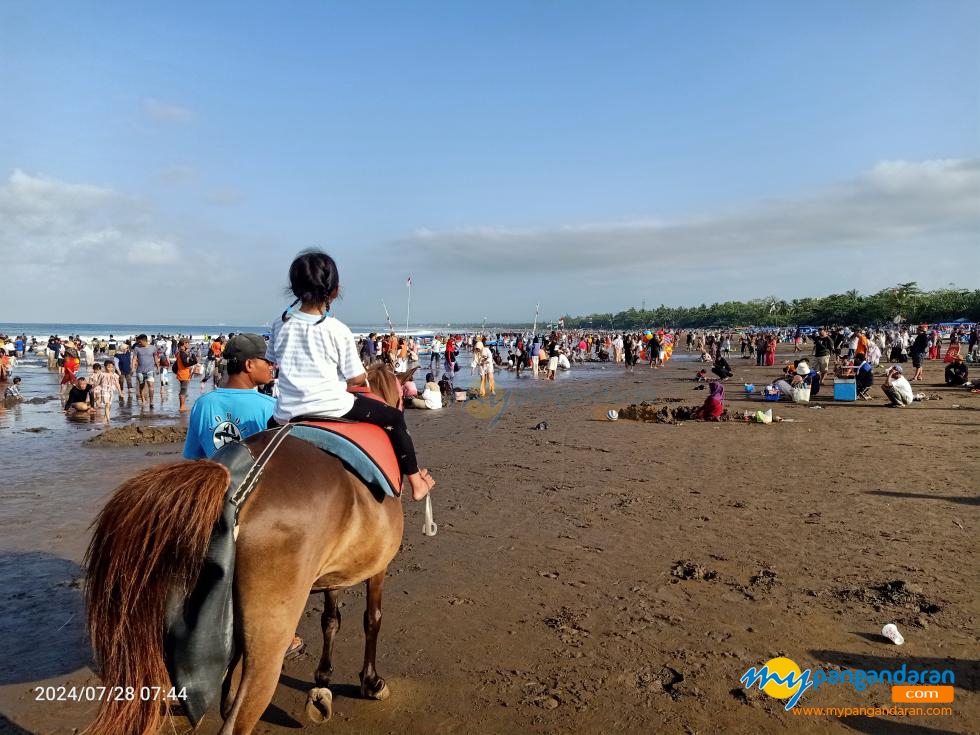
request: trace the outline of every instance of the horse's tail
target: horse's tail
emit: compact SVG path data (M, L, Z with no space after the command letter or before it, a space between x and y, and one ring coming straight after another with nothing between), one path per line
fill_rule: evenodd
M212 530L221 513L230 476L226 468L214 462L200 460L150 468L128 480L118 488L94 521L94 532L86 554L86 598L89 636L105 687L136 688L134 697L104 697L96 719L86 731L95 735L155 735L161 723L163 700L171 684L164 662L163 645L167 594L173 584L191 590L201 569Z

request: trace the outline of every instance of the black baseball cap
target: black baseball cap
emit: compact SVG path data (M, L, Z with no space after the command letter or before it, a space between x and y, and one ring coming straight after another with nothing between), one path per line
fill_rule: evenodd
M223 354L226 359L236 359L241 362L250 359L265 358L267 347L265 340L260 335L252 333L242 333L236 335L227 341L223 351Z

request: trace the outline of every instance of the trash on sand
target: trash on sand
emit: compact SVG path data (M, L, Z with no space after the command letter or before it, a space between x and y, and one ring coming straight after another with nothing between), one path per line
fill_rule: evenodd
M903 645L904 641L904 638L899 631L896 625L892 623L889 623L884 626L882 630L882 635L890 640L897 645Z
M547 430L549 427L547 421L542 421L533 427L532 426L533 430Z
M814 406L810 406L811 410L822 410L823 408L822 406L816 405Z
M610 409L607 413L607 417L610 421L614 421L618 419L619 415L618 411L614 409Z

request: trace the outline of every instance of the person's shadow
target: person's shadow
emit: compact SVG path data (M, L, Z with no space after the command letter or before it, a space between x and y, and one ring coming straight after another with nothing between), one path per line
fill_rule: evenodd
M82 590L83 571L76 563L44 552L0 552L0 685L39 681L70 673L91 664L92 658L86 634L85 614Z

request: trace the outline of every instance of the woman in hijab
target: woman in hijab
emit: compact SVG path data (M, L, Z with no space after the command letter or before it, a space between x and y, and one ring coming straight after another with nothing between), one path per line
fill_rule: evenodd
M775 335L770 335L766 343L766 350L764 362L766 366L772 366L775 364L775 360L777 345L777 340Z
M692 414L692 418L696 420L717 421L722 415L724 411L724 405L725 393L723 384L719 381L711 381L709 384L709 393L702 406Z

